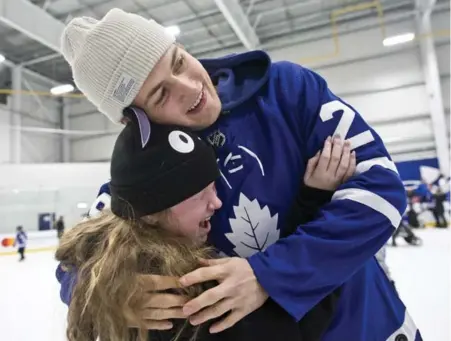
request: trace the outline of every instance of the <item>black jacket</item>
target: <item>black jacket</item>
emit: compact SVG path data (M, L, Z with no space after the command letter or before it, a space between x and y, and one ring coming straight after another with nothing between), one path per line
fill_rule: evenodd
M284 310L271 299L268 299L264 305L244 318L232 327L218 334L209 334L208 328L213 322L208 323L202 327L197 340L202 341L273 341L277 340L284 341L318 341L331 322L341 290L338 289L325 298L302 318L298 323ZM286 237L293 233L299 225L314 219L318 212L319 208L331 199L332 192L319 190L303 186L300 191L287 218L286 227L281 233L281 237ZM174 336L173 331L155 332L149 332L149 340L167 341L172 340ZM181 340L185 341L190 340L192 329L187 329ZM183 323L182 320L175 323Z

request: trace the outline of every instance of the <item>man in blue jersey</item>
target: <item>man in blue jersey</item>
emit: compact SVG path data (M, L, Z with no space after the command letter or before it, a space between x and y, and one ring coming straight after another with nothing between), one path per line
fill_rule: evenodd
M180 279L180 285L187 285L214 279L221 284L188 303L174 296L150 295L147 312L149 320L176 318L181 310L194 325L230 312L212 327L212 332L224 330L262 305L269 296L297 320L301 320L316 304L340 287L340 297L333 319L321 339L325 341L337 340L374 341L388 340L405 341L421 340L421 336L398 296L374 257L398 225L406 206L405 191L395 168L380 138L353 108L334 95L329 89L325 80L310 70L289 62L273 63L264 51L254 51L222 58L198 61L176 44L175 39L154 21L114 9L99 21L92 18L77 18L71 21L63 34L62 51L71 66L76 85L99 110L117 124L123 120L123 109L131 105L143 108L154 122L192 127L216 149L221 178L216 188L224 206L211 218L210 242L229 257L212 262ZM346 139L357 153L358 165L354 176L338 188L329 204L324 206L314 221L301 225L289 237L281 238L289 209L297 192L309 158L313 157L322 147L331 148L333 135ZM73 273L59 273L63 296L69 296ZM331 159L319 167L325 168L340 161L332 149ZM166 282L159 289L170 288L173 283Z

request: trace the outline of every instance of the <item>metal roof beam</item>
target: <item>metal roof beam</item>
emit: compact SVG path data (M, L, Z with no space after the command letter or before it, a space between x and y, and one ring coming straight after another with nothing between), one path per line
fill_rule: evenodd
M214 0L217 6L227 21L242 43L248 50L256 49L260 44L259 39L245 12L237 0Z
M437 2L437 0L416 0L416 6L417 8L423 15L430 16Z
M47 85L52 86L60 84L60 83L53 79L44 76L39 73L36 72L25 67L24 66L22 71L31 77L40 82L44 84L49 84ZM10 61L6 59L2 64L12 69L17 66L19 66Z
M38 42L57 52L60 52L60 37L64 28L64 24L39 7L28 1L24 0L0 0L0 21L19 31Z

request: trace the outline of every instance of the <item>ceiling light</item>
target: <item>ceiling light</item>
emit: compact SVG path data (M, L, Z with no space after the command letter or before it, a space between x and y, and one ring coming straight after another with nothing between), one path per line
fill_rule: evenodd
M87 203L83 202L79 202L77 205L77 208L80 209L86 209L88 207Z
M53 95L59 95L67 93L74 91L74 86L70 84L63 84L65 85L61 85L53 87L50 91Z
M4 62L6 59L1 53L0 56L0 63Z
M178 36L180 34L180 30L179 26L173 25L175 26L169 26L165 28L167 32L175 36Z
M415 38L415 34L413 33L407 33L403 34L389 37L383 40L383 45L387 47L387 46L391 46L409 42L413 40Z

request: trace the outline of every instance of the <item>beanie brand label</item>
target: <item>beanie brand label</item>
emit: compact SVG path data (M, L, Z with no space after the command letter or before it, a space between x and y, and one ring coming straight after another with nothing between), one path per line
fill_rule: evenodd
M125 73L122 73L117 82L113 90L113 98L124 104L126 103L126 100L135 83L136 83L136 80L129 75Z

